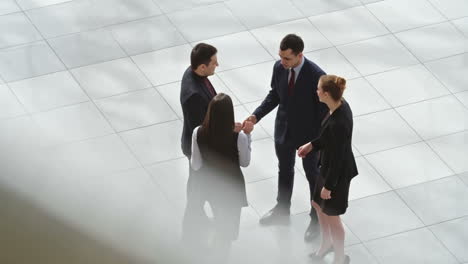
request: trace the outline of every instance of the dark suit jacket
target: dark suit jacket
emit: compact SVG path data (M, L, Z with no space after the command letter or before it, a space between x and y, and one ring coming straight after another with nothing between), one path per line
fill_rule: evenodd
M347 102L344 99L341 106L334 111L332 115L327 117L322 124L320 136L312 141L313 149L320 150L321 176L325 179L325 183L324 187L329 190L334 190L340 180L345 179L351 180L355 176L358 174L356 163L352 150L352 139L353 121L352 112Z
M182 108L184 120L181 142L183 154L189 157L191 156L192 133L196 127L202 124L208 108L209 103L213 97L204 84L204 77L199 76L192 71L190 66L184 73L181 84L180 101Z
M253 113L257 117L257 121L261 120L263 117L279 105L275 122L275 127L274 138L276 143L283 144L286 142L292 142L296 148L310 141L314 138L318 136L321 122L326 114L327 108L325 104L319 102L316 91L319 78L326 73L320 67L304 57L304 64L300 71L294 87L294 94L288 97L288 78L289 70L285 69L278 61L274 64L271 85L271 90L262 103Z

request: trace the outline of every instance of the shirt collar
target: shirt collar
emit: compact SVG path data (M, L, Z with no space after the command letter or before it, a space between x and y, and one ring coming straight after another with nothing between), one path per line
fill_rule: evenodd
M305 57L303 56L301 60L301 63L297 66L293 68L296 74L297 74L299 73L303 66L305 61Z

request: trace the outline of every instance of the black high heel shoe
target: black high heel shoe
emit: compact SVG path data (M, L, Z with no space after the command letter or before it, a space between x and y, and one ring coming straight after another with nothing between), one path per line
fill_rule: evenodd
M319 252L317 251L313 253L309 254L309 257L314 260L322 260L325 256L333 251L333 246L330 246L321 256L317 254Z

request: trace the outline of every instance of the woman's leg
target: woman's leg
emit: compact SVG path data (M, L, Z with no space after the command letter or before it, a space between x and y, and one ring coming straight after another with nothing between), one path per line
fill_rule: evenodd
M318 251L316 252L318 257L319 256L323 256L332 245L332 238L330 230L330 226L327 220L328 216L323 213L322 210L318 204L314 201L312 201L312 205L315 209L317 213L318 217L319 224L321 229L322 238L320 247Z
M343 225L340 216L328 216L328 222L330 226L331 236L332 236L333 244L335 255L333 264L339 264L344 263L345 258L344 249L344 245L345 233Z

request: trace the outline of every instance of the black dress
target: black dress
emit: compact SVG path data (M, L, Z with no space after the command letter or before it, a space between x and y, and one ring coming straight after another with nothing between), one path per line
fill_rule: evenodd
M320 136L311 142L315 150L320 150L320 176L317 180L314 197L314 201L319 204L325 214L334 216L344 214L348 206L349 191L351 179L355 177L358 173L356 164L351 145L352 139L353 121L352 112L348 103L342 99L342 103L333 113L326 116L322 123ZM327 200L323 200L320 196L323 187L331 191L331 199Z

